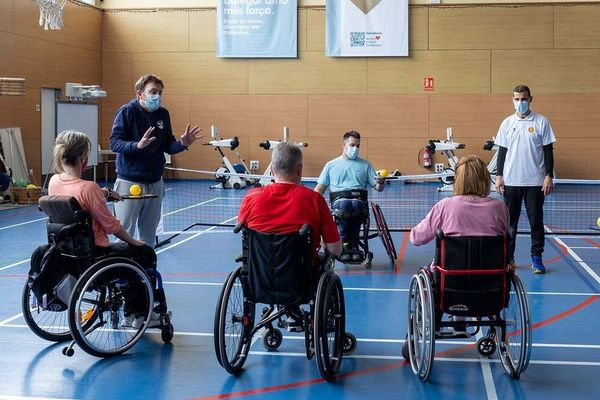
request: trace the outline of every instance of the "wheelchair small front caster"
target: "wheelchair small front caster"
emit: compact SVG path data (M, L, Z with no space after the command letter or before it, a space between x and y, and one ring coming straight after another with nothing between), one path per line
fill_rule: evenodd
M71 347L64 347L62 350L62 354L68 357L72 357L74 353L74 349Z
M476 346L479 353L484 356L490 356L494 354L496 350L496 344L494 340L488 337L481 337L477 342Z
M343 354L346 355L352 355L355 350L357 346L357 340L355 336L351 333L349 332L345 332L344 335L343 350Z
M161 329L161 339L162 339L164 343L171 343L171 341L174 335L174 329L173 324L169 323L164 325L163 325Z
M283 340L283 336L282 332L278 329L275 328L271 330L267 330L262 334L262 338L263 346L268 350L275 350L281 346Z

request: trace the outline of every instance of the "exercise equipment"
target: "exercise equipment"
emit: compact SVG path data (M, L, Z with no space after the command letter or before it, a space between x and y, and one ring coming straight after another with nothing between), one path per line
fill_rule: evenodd
M467 146L460 143L454 142L453 137L452 128L448 127L446 131L446 141L434 140L430 140L426 148L433 155L435 151L439 151L447 157L448 161L448 166L443 169L443 171L436 171L436 173L443 173L444 175L439 178L444 185L440 188L438 188L438 191L453 191L454 171L459 159L455 152L458 149L463 149Z
M220 139L217 126L211 126L211 136L212 140L207 143L202 144L214 147L215 150L219 152L224 165L216 170L215 178L219 184L210 187L211 189L218 188L228 189L232 188L236 189L240 189L255 183L255 180L242 175L251 173L246 166L242 157L236 149L239 147L239 138L236 136L231 139ZM239 159L239 163L234 165L224 153L222 148L228 148L234 152Z
M283 141L273 140L266 140L263 142L259 143L259 147L260 147L266 150L272 150L278 145L283 142L288 142L289 138L289 127L283 127ZM270 162L268 166L263 174L263 176L255 186L265 186L273 182L272 164ZM303 142L299 142L294 144L299 147L308 147L308 144Z

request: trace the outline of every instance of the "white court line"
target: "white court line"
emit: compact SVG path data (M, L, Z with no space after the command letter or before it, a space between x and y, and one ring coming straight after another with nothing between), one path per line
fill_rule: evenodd
M37 219L28 221L21 223L16 224L2 227L0 227L0 230L3 230L12 228L25 225L28 224L41 221L48 219L49 218L45 217L43 218Z
M2 321L0 321L0 326L1 326L5 325L14 320L22 316L23 314L24 313L19 313L14 316L9 318Z
M498 398L497 392L495 386L491 369L490 364L484 361L488 359L479 353L480 364L482 371L483 378L487 396L487 400L497 400ZM483 334L481 329L477 332L476 338L479 339L483 338Z
M182 244L195 238L199 236L209 232L212 230L217 228L216 225L205 230L199 232L189 237L157 251L156 250L156 254L159 254L163 252L171 249ZM237 216L231 218L220 223L221 224L223 224L231 221L238 218L237 217Z
M567 250L567 251L584 270L600 285L600 277L573 251L571 247L568 246L557 236L553 238L556 242ZM552 231L547 227L545 227L546 231L552 233Z
M163 214L163 216L167 216L180 212L197 207L201 206L208 203L221 199L221 197L215 197L215 198L199 203L197 203L193 205L181 208L167 213Z
M30 259L26 259L19 261L15 263L7 265L8 266L0 267L0 271L11 268L12 267L22 264L23 264L30 261Z

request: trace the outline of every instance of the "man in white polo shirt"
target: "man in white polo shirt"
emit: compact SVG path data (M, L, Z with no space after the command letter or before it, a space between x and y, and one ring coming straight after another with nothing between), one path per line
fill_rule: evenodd
M528 87L520 84L513 91L513 102L516 112L502 121L494 142L499 146L497 168L496 188L499 193L503 194L505 202L509 210L511 228L516 231L521 211L521 205L524 200L527 214L531 228L531 252L533 273L544 274L545 270L542 260L545 237L543 218L543 206L545 197L553 191L553 144L556 140L554 133L548 119L529 108L533 98ZM514 256L516 237L511 237L508 246L508 254L512 268L516 266Z

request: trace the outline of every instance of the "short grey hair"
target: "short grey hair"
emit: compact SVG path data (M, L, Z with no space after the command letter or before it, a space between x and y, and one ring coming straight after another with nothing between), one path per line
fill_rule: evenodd
M302 150L295 144L288 142L281 142L273 149L271 158L272 168L275 172L275 173L284 177L288 177L292 176L296 173L298 165L302 164L303 160Z

